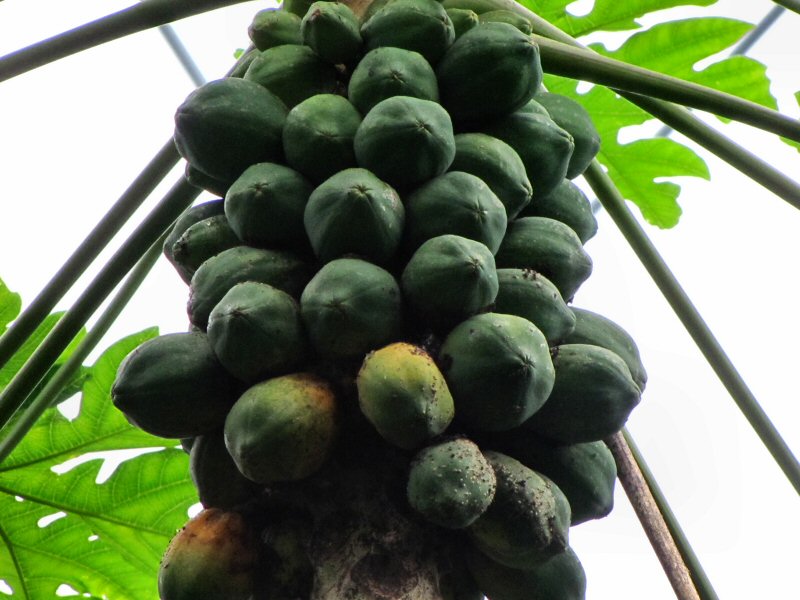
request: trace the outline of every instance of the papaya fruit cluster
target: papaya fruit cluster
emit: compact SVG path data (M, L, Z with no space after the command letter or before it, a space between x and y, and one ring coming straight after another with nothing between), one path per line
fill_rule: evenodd
M253 44L231 76L202 85L176 111L175 145L187 162L187 179L221 198L192 206L175 224L163 250L189 288L190 332L167 334L142 344L120 365L112 400L131 422L154 435L183 439L204 510L178 534L165 555L159 581L162 600L307 597L313 586L313 568L302 548L316 524L295 514L255 528L243 516L272 490L295 489L358 456L387 454L404 490L397 504L432 531L455 536L448 560L462 565L458 585L442 592L445 597L502 600L583 598L585 573L567 540L570 526L605 516L612 508L615 466L603 439L619 430L640 398L647 378L632 338L617 325L595 313L568 305L593 268L584 245L598 229L588 199L571 180L584 172L601 142L585 110L572 100L543 90L538 48L525 20L484 0L377 0L360 16L342 3L288 1L283 9L259 11L248 30Z

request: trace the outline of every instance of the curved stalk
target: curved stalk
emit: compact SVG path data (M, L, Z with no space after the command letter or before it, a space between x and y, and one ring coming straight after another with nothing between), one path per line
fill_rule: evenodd
M178 162L179 156L171 138L130 185L36 297L0 338L0 368L5 364L51 312L57 303L118 232L136 210Z
M593 161L584 175L605 209L612 218L679 318L718 377L793 486L800 494L800 464L751 392L693 304L626 205L623 198L611 180L597 161Z
M4 427L67 346L99 306L134 265L180 214L199 194L200 190L192 186L182 177L138 227L108 262L83 293L52 330L0 395L0 428Z
M0 440L0 466L11 453L47 408L51 406L54 400L82 365L87 356L95 348L136 292L160 256L163 242L167 235L166 231L151 247L138 263L97 321L71 355L25 409L24 413L14 423L7 435Z
M248 0L145 0L135 5L34 44L0 58L0 82L70 55L131 34L205 12L231 5L241 3Z
M580 49L568 44L537 36L536 40L539 45L543 70L550 73L591 82L634 93L653 97L710 112L714 114L742 122L793 140L800 142L800 121L758 104L717 90L603 56L589 50Z

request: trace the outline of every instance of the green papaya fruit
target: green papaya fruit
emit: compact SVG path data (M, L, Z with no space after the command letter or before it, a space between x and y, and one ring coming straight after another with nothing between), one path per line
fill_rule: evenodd
M525 166L526 172L533 189L533 196L539 197L549 194L565 177L574 148L574 142L571 135L552 120L544 108L531 100L518 110L482 124L481 131L498 138L510 145L517 153Z
M288 372L300 367L308 355L308 345L302 323L298 304L289 294L267 284L255 281L244 281L233 286L212 309L209 316L207 331L209 341L216 355L227 371L240 380L251 383Z
M266 49L257 56L244 74L244 80L259 84L277 96L290 109L304 100L314 95L332 93L337 90L337 72L335 66L318 57L310 47L304 45L287 44Z
M247 246L238 246L222 252L204 262L194 274L190 287L190 294L187 309L191 322L203 330L207 327L210 312L222 298L235 284L245 281L257 281L268 284L285 292L295 298L299 298L300 294L312 275L312 267L296 255L286 251L277 251L254 248Z
M455 35L453 25L441 4L435 0L392 0L373 13L360 29L366 50L387 46L407 49L420 53L430 64L435 65L454 41Z
M348 85L348 98L364 116L377 104L381 101L394 96L407 96L437 102L439 98L436 76L431 66L420 53L405 49L390 47L381 47L368 51L354 69Z
M173 249L175 244L189 227L207 218L224 214L224 205L222 199L214 199L190 207L178 218L164 241L162 249L164 255L171 264L176 267L177 272L182 276L181 270L177 268L174 260Z
M224 201L225 214L232 229L243 242L251 246L292 248L300 251L307 247L303 218L305 207L313 188L312 184L298 172L281 164L268 162L250 165L230 187Z
M626 364L634 381L640 390L644 391L647 380L647 374L643 364L636 344L632 337L620 326L608 318L588 310L575 307L570 307L576 318L576 326L572 333L565 339L564 343L590 344L603 347L617 354Z
M365 357L356 379L359 404L362 413L387 442L404 449L415 449L444 431L450 423L454 415L453 400L444 378L430 355L421 348L404 342L397 342L370 353Z
M585 600L587 583L585 571L573 549L568 547L565 551L550 558L528 569L522 570L506 567L492 560L477 550L467 551L467 562L470 572L483 592L492 600Z
M184 282L189 283L193 274L205 260L225 250L241 244L240 240L231 228L224 214L206 218L190 226L175 243L172 250L173 264Z
M307 99L295 106L288 114L283 132L283 147L287 164L318 184L340 171L357 167L353 145L354 136L362 119L357 109L344 97L332 94L318 94Z
M483 243L494 254L498 250L506 230L507 220L505 208L502 203L486 183L475 175L458 171L450 171L423 184L405 199L406 215L405 240L407 249L412 252L427 240L440 235L452 234Z
M595 127L587 110L577 101L562 95L539 90L533 99L543 106L548 112L551 118L561 127L570 133L575 145L566 174L567 179L573 179L584 172L599 151L601 142L599 133Z
M519 217L532 216L538 216L551 218L563 222L575 231L583 245L596 234L598 225L589 200L580 188L568 179L564 179L556 188L544 196L534 195L533 200L520 212Z
M428 240L419 247L407 263L401 275L401 287L405 299L412 310L432 326L448 326L484 309L494 301L498 288L494 258L490 250L482 243L455 235L441 235Z
M173 537L161 561L157 581L159 598L163 600L193 600L199 598L207 600L246 600L251 597L255 588L255 575L258 568L258 541L246 519L240 513L213 508L206 508L196 515Z
M536 271L521 269L497 269L499 287L493 310L498 313L515 315L531 321L544 335L549 346L554 346L561 342L575 327L575 317L562 298L557 288L545 277Z
M191 449L189 461L189 472L204 508L218 508L224 510L231 510L255 498L261 488L242 475L236 466L225 445L223 431L219 429L196 437Z
M578 289L591 273L593 264L591 259L584 249L577 235L570 227L558 221L544 217L524 217L515 221L509 225L506 236L496 256L496 263L499 268L511 268L532 269L542 274L556 286L565 301L570 302Z
M284 0L280 9L296 15L301 18L304 17L311 5L316 0Z
M446 10L454 8L471 10L479 15L497 9L497 0L443 0L441 3Z
M312 193L304 211L304 227L315 254L320 261L327 262L346 254L355 254L377 263L389 262L400 245L405 219L405 209L395 189L364 168L353 168L338 172L318 186Z
M228 76L235 78L243 78L247 69L255 58L260 52L256 47L250 46L239 58Z
M263 484L300 480L309 476L321 468L331 453L337 430L337 404L333 390L326 380L308 373L294 373L257 383L242 394L232 407L225 420L224 433L226 446L238 468L248 479Z
M490 187L504 205L508 220L514 219L521 210L528 205L532 197L532 188L523 163L516 151L503 141L482 133L462 133L455 136L455 157L450 167L450 171L464 171L480 178Z
M569 505L563 494L552 481L528 468L518 461L504 454L493 451L485 451L484 455L495 471L497 486L493 501L488 508L467 530L475 547L497 563L516 569L529 569L567 549L570 517Z
M344 358L362 356L367 352L386 344L400 335L402 323L402 302L399 286L391 274L378 266L359 259L344 258L331 261L319 270L303 291L300 302L302 318L313 347L323 358Z
M256 13L248 28L248 36L258 50L263 51L272 47L288 44L303 44L300 28L301 18L297 15L284 10L264 9Z
M467 31L478 25L479 21L479 15L473 11L468 9L454 8L448 8L446 11L448 16L453 24L455 35L455 39L457 39Z
M379 102L365 116L356 133L353 141L357 163L394 187L402 190L413 188L446 171L452 162L455 154L455 143L451 119L443 107L436 102L405 96L394 96Z
M482 23L461 35L446 53L436 68L441 102L455 122L476 121L500 116L520 108L529 101L543 78L538 46L532 38L507 23Z
M176 111L174 140L179 153L193 166L213 178L223 181L233 181L251 164L267 161L279 161L282 157L282 129L288 111L283 101L264 87L246 79L226 78L207 83L192 92Z
M613 352L599 346L584 344L564 344L555 348L553 352L553 363L555 370L555 384L548 400L543 407L526 422L525 426L542 436L560 443L571 444L601 440L619 431L625 423L631 411L641 400L641 392L631 377L629 369L623 360Z
M204 173L192 165L187 162L185 170L185 177L188 183L196 187L207 191L218 196L224 196L231 183L230 181L223 181L212 177Z
M554 383L554 371L545 337L530 321L513 315L486 313L469 318L452 329L441 346L438 360L453 395L459 420L471 428L481 431L502 431L514 428L523 423L546 402Z
M424 448L416 454L409 469L407 492L408 504L429 521L446 528L457 529L466 527L475 521L490 505L495 494L496 478L494 471L475 443L465 438L457 438Z
M180 438L201 435L219 428L236 397L237 385L216 357L204 333L172 333L148 340L127 355L118 369L111 393L114 406L125 414L130 422L146 432L165 438Z
M324 60L333 64L349 64L357 59L362 47L362 41L358 19L351 9L345 4L321 0L312 4L302 20L300 27L303 43L312 48L317 55Z
M527 18L513 11L502 9L498 9L484 12L480 14L479 19L480 23L499 22L508 23L516 28L526 35L531 35L532 31L532 27Z

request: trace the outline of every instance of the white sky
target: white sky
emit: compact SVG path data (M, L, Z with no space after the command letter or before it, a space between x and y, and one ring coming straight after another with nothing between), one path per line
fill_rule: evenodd
M595 262L594 274L576 296L576 305L602 313L624 326L637 339L650 379L642 402L629 421L629 428L649 462L721 598L735 600L757 597L779 600L797 598L800 524L799 498L767 454L609 218L601 214L599 235L586 245ZM157 31L150 31L86 52L0 84L0 197L6 212L0 238L0 276L29 302L172 132L173 112L193 87ZM797 383L797 342L800 338L800 284L796 275L800 213L720 162L709 158L712 182L686 180L680 201L685 213L676 230L646 229L790 446L800 454L800 401ZM590 600L665 600L675 597L620 489L612 516L571 529L571 540L588 573ZM117 0L6 0L0 3L0 55L129 5ZM219 77L230 66L234 49L247 45L246 28L255 12L269 3L251 2L180 22L174 26L208 78ZM187 289L163 260L108 337L109 341L154 324L164 332L185 330ZM792 94L800 88L800 64L796 41L800 16L788 12L749 55L767 64L782 111L796 117L800 112ZM799 155L773 138L733 124L723 130L789 174L798 174ZM679 9L675 15L725 15L756 22L774 5L764 0L726 0L708 8ZM78 295L72 291L62 307Z

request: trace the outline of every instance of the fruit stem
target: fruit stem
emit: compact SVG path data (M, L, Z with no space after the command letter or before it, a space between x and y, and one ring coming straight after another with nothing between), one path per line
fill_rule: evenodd
M669 580L678 600L700 600L687 568L680 554L638 466L622 434L617 433L605 440L617 464L618 477Z

